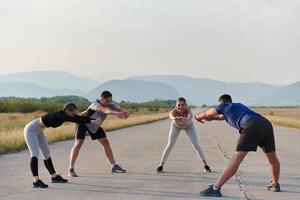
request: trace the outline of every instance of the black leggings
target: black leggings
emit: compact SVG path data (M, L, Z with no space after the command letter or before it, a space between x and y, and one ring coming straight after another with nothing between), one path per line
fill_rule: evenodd
M30 163L30 165L33 177L34 176L38 176L38 158L36 157L32 157ZM44 163L47 169L50 174L51 175L55 173L56 173L53 165L51 157L50 157L46 160L44 160Z

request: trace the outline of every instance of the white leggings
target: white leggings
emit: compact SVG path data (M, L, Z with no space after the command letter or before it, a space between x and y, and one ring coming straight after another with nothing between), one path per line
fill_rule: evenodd
M206 160L203 152L199 144L196 130L193 123L191 121L185 129L181 129L177 127L174 123L175 122L171 122L171 125L169 133L169 137L168 142L162 155L161 161L160 165L164 165L170 153L176 142L178 136L181 130L185 130L190 139L195 150L198 156L202 161Z
M38 158L40 152L41 150L44 160L46 160L50 157L50 153L48 143L43 131L43 127L42 129L39 124L39 119L36 119L26 125L24 129L24 137L29 150L31 154L31 157L35 157Z

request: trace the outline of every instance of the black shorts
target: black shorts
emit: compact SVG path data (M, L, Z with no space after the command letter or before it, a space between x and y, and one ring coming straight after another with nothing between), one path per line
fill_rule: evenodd
M76 125L76 130L75 135L76 139L85 139L86 133L87 132L89 133L93 141L94 140L104 138L106 138L106 134L104 130L100 127L98 128L100 129L97 129L96 133L94 133L88 130L87 126L83 124L78 124L80 125Z
M272 123L266 119L262 117L262 118L258 119L254 119L247 122L246 123L243 129L240 130L240 136L237 143L236 151L256 151L258 146L262 148L262 150L266 153L271 152L276 150L275 146L275 142Z

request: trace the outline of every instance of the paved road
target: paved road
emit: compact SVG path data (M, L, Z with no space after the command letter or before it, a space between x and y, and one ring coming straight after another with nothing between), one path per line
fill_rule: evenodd
M95 199L107 200L120 199L124 200L145 199L201 199L198 195L199 190L204 188L215 181L227 164L229 158L233 152L238 135L235 130L229 127L223 122L210 122L203 125L198 122L196 126L199 133L199 139L205 151L208 160L214 172L210 174L202 173L202 166L195 154L187 136L182 132L172 153L165 167L166 173L160 174L154 173L167 140L169 124L168 119L158 122L119 130L108 133L117 161L129 171L125 174L111 174L109 165L98 143L87 139L83 147L76 166L77 171L80 177L76 178L70 178L68 184L51 184L45 168L40 160L39 166L41 178L51 186L47 189L32 189L29 167L29 155L27 151L0 156L0 200L24 199L38 200L82 199L86 200ZM250 153L245 160L236 176L223 187L222 191L225 199L291 199L300 200L300 174L299 170L300 162L300 130L275 127L278 152L282 165L282 173L281 180L283 193L269 193L264 188L270 179L267 162L262 152ZM55 166L57 171L65 175L68 165L68 157L73 141L64 141L50 146Z

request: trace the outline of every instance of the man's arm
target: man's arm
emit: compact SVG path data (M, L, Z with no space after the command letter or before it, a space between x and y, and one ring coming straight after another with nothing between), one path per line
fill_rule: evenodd
M97 106L95 109L96 112L100 112L110 115L114 115L119 116L123 113L122 112L116 111L111 109L107 107Z
M209 119L205 119L206 121L219 120L224 120L224 115L223 114L220 114L216 115L212 117Z
M198 121L203 123L203 120L209 121L214 120L224 120L224 116L223 115L218 113L215 108L211 108L206 111L202 112L201 112L196 115L195 114L195 119Z
M121 112L122 114L122 116L118 116L123 119L127 119L129 117L129 113L127 109L126 111L126 109L122 107L117 104L114 103L113 106L113 110L118 111L116 112Z
M116 111L120 112L124 112L128 113L128 111L124 108L120 106L117 106L115 110Z

